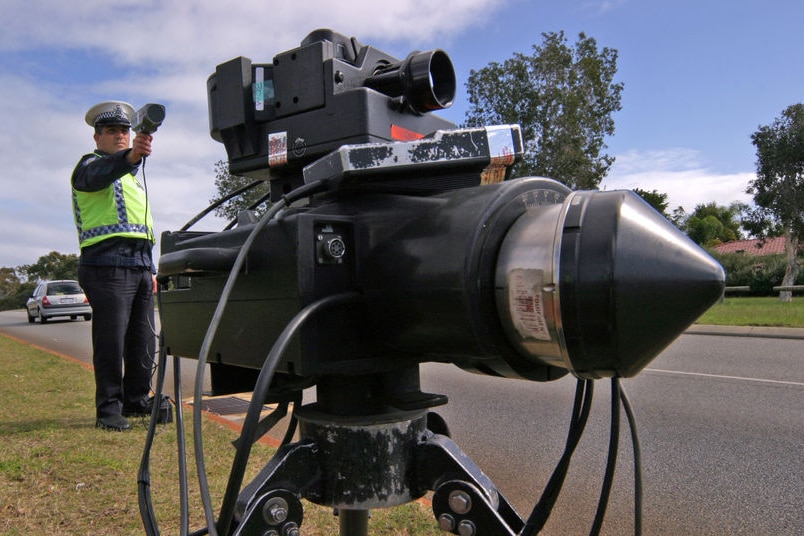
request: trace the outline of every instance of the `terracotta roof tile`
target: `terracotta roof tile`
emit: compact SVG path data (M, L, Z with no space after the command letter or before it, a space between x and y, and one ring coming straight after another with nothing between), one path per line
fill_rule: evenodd
M776 254L785 254L785 248L784 250L785 241L784 237L776 237L763 240L759 239L734 241L722 244L712 249L718 253L724 254L731 253L740 253L748 255L758 256Z

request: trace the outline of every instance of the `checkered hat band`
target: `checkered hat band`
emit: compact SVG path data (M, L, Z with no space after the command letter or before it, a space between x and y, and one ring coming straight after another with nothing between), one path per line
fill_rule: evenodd
M95 120L95 124L119 124L130 125L130 120L120 106L118 106L113 110L104 112L98 115Z

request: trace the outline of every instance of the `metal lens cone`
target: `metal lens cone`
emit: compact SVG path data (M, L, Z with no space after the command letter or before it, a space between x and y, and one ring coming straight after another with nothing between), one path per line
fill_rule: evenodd
M635 375L719 299L723 292L725 277L722 267L687 236L632 191L590 192L573 192L568 200L560 232L559 288L561 321L566 355L574 375L591 378L611 376L629 377Z

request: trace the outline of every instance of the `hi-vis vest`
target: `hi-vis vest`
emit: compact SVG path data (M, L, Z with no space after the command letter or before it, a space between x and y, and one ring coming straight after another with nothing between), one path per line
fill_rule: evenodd
M153 223L150 212L147 208L147 197L144 189L132 174L126 174L103 190L91 192L72 190L74 217L78 234L80 249L113 236L147 239L153 243L155 241L152 233Z

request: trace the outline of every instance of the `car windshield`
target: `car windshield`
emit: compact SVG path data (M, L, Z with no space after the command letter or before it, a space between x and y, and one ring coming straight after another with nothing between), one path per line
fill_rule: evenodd
M61 283L55 284L48 285L47 295L71 295L80 294L83 292L79 286L75 284L65 283Z

